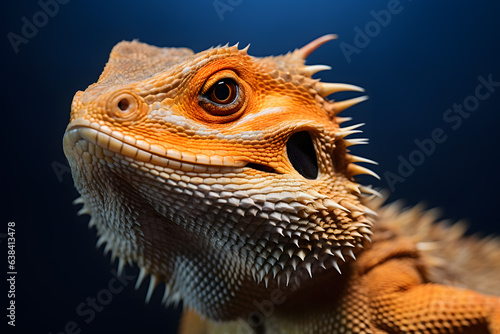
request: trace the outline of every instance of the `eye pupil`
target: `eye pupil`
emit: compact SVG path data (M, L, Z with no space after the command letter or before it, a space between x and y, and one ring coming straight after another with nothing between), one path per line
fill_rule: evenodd
M118 107L121 111L125 111L129 108L130 104L128 100L129 99L124 98L122 99L118 102Z
M237 89L236 85L233 80L229 79L223 79L215 83L212 87L209 97L213 102L220 104L229 104L233 102L237 97Z
M214 96L218 101L223 102L227 100L231 95L231 89L227 83L223 81L219 81L215 87L214 92Z

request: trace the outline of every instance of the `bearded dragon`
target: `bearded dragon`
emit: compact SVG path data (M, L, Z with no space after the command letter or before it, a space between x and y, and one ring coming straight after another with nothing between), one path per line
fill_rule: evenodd
M156 287L162 282L165 304L182 301L185 309L179 333L500 333L500 241L464 235L464 225L436 221L436 214L418 206L407 210L398 204L382 205L376 190L355 181L358 174L377 174L357 164L374 162L350 153L351 146L367 142L363 139L350 139L362 124L340 126L351 119L338 116L344 110L367 99L363 96L343 101L329 100L330 95L343 91L363 92L362 88L349 84L325 83L311 76L330 67L323 65L304 65L309 54L336 35L327 35L284 55L259 58L248 55L248 48L227 45L196 53L186 48L159 48L136 41L119 43L113 48L108 62L97 82L75 95L63 144L82 206L80 213L91 214L89 225L97 229L99 245L104 244L121 272L126 264L136 264L140 269L137 287L149 276L148 301Z

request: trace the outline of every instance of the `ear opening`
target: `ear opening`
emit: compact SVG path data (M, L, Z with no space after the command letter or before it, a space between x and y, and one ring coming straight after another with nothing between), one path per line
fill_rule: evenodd
M288 159L297 172L305 178L308 179L315 179L318 177L319 171L316 152L312 138L308 131L302 131L293 134L288 140L286 146Z

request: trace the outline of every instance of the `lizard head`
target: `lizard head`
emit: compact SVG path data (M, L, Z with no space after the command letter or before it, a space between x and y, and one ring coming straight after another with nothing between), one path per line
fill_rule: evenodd
M339 112L365 99L361 97L343 101L327 100L328 95L341 91L362 89L353 85L325 83L310 76L329 67L323 65L305 66L305 58L320 45L335 37L327 35L283 56L259 58L248 55L247 50L232 46L217 47L195 54L190 49L153 47L136 41L119 43L112 50L109 61L97 82L74 96L71 118L64 137L64 150L70 164L77 190L82 194L83 213L89 213L99 236L98 245L106 243L106 250L119 259L119 270L127 263L136 263L141 269L138 285L148 273L152 279L147 299L158 282L165 282L165 300L183 299L186 304L215 319L230 318L237 308L228 300L243 293L245 285L287 285L292 277L308 278L325 271L339 270L346 258L354 255L370 238L373 212L362 204L363 193L373 193L372 189L358 185L353 176L362 173L374 173L354 163L371 161L348 154L348 147L363 141L344 137L357 132L358 125L343 128L339 125L347 119L336 116Z

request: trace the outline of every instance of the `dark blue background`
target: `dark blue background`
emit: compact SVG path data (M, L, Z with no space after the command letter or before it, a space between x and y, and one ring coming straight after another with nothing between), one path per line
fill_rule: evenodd
M88 217L76 217L77 208L70 203L78 196L68 172L58 176L53 167L67 164L61 146L73 94L97 80L113 45L122 40L138 39L157 46L181 46L200 51L214 45L239 42L244 46L251 42L250 53L257 56L282 54L326 33L337 33L340 39L322 47L308 59L308 64L329 64L334 70L320 74L324 81L355 83L365 88L371 99L344 113L359 122L366 122L365 133L370 139L370 145L354 147L354 152L380 162L373 170L383 176L386 171L397 173L399 155L407 158L416 148L413 140L429 138L433 129L442 128L447 138L404 182L396 184L391 200L401 198L411 205L424 200L430 207L442 207L444 217L454 219L468 218L473 232L498 233L499 181L498 164L500 88L480 104L479 108L454 131L442 118L445 111L474 93L480 75L500 82L500 5L493 1L401 1L399 13L347 62L340 47L342 42L354 45L355 27L362 29L374 19L370 12L386 9L389 1L267 1L233 0L229 10L218 16L213 0L199 1L72 1L60 6L57 12L16 54L7 37L9 32L21 35L24 16L30 21L41 8L35 1L9 1L1 12L2 44L2 164L2 214L0 233L6 233L8 220L17 223L17 329L21 332L60 333L69 321L76 321L83 333L173 333L181 311L160 307L161 292L156 293L148 306L144 304L145 286L137 293L130 284L120 293L88 324L76 312L77 306L107 286L112 277L110 261L94 248L96 231L86 228ZM363 177L364 182L387 188L385 177L380 181ZM1 290L0 309L7 307L6 290ZM2 264L6 256L6 241L2 238ZM2 311L2 327L7 320ZM127 273L136 273L128 267Z

